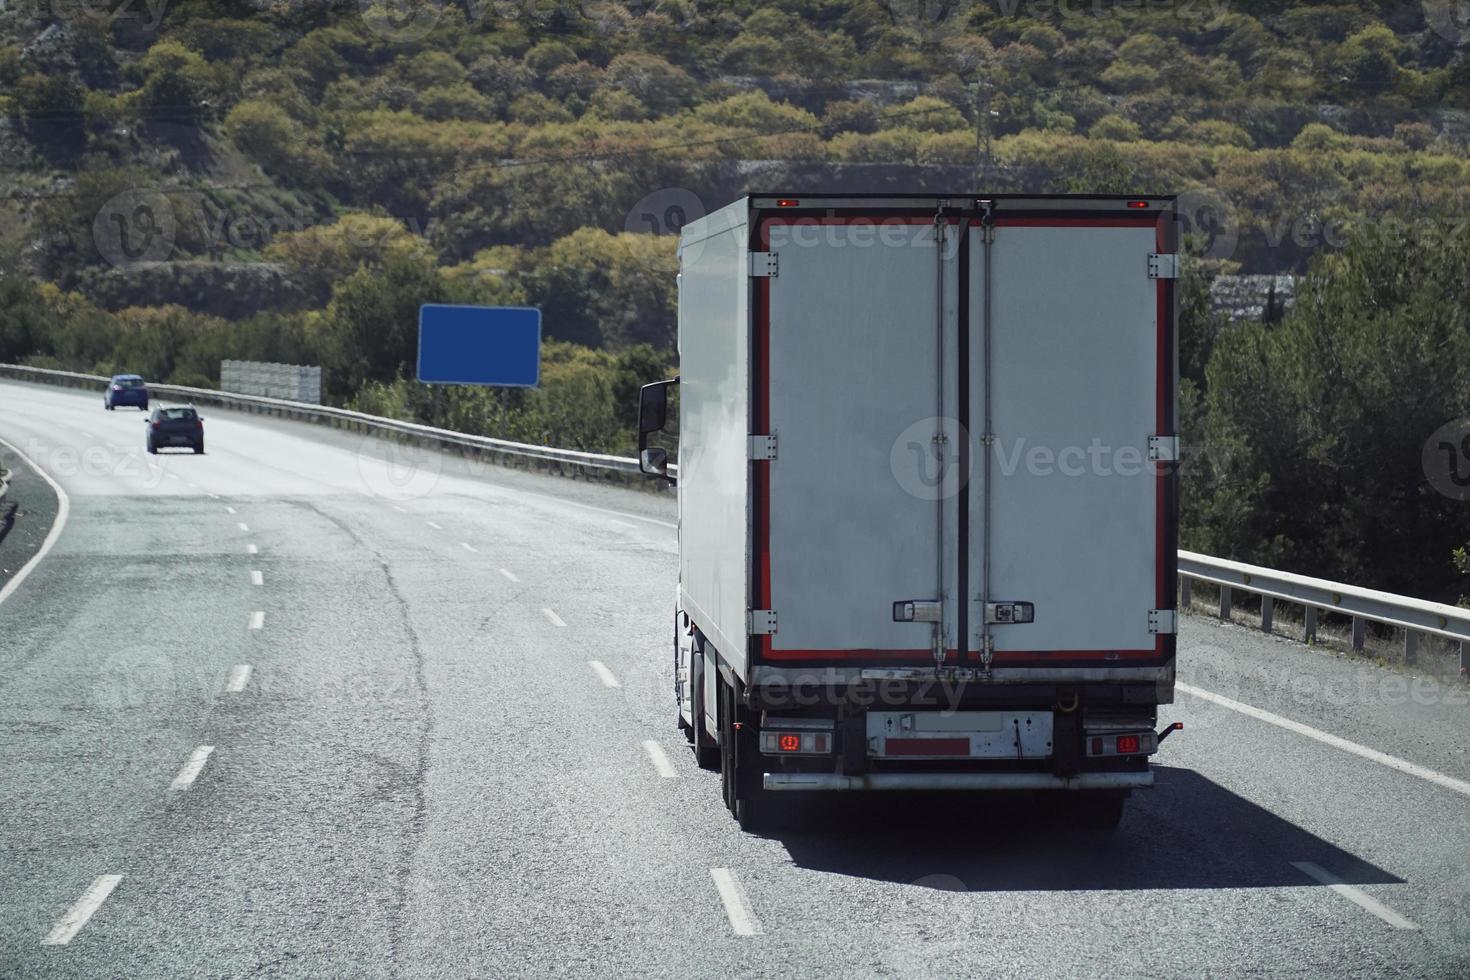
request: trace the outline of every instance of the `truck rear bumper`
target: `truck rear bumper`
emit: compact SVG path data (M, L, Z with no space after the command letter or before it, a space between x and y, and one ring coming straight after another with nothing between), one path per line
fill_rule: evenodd
M1063 777L1048 773L1021 772L1017 773L874 773L863 775L846 775L831 773L764 773L764 789L774 791L893 791L1072 790L1119 790L1151 787L1154 783L1153 772L1126 772L1083 773L1072 777Z

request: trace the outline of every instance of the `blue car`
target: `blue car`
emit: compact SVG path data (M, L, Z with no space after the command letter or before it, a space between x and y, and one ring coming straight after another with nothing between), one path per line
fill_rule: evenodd
M122 374L111 377L104 394L104 405L107 410L112 410L121 405L133 405L145 411L149 408L149 392L142 377L134 374Z

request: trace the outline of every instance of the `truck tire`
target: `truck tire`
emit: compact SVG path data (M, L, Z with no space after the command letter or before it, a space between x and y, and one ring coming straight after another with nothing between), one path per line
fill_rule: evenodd
M709 772L721 769L720 745L708 736L703 696L704 686L704 668L705 660L702 641L697 640L691 654L690 672L691 716L693 723L693 733L690 741L698 767Z
M758 734L746 724L739 732L734 727L738 714L733 688L721 679L718 683L719 756L723 796L727 806L744 832L759 832L767 827L770 807L767 794L759 782L762 776L758 751Z
M1077 794L1072 801L1071 817L1075 826L1085 829L1102 830L1113 830L1117 828L1122 818L1127 797L1123 792L1096 791Z

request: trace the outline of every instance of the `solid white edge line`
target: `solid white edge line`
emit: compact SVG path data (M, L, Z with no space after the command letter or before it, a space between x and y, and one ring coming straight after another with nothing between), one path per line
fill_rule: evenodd
M1190 695L1214 702L1226 708L1296 733L1393 769L1425 780L1470 797L1470 783L1438 772L1397 757L1376 750L1250 705L1177 681L1176 688Z
M520 581L518 577L507 569L501 568L499 570L501 574L511 582L518 582Z
M257 586L263 586L263 573L259 570L251 570L250 574L252 585Z
M569 505L605 514L643 522L673 529L679 528L677 523L646 517L639 515L595 506L546 494L534 494L527 491L519 491L513 490L512 492L527 494Z
M92 916L122 880L122 876L110 874L98 876L83 894L55 924L49 934L41 941L42 945L66 945L87 923Z
M739 883L727 868L712 868L711 873L735 935L740 936L762 935L763 930L751 914Z
M4 602L20 585L54 546L62 531L68 518L70 506L69 498L58 482L17 447L6 439L0 439L0 444L6 447L46 481L57 495L58 509L51 527L37 551L12 577L0 591L0 603Z
M258 554L258 545L251 543L246 545L246 553L252 555Z
M1303 873L1397 929L1418 931L1420 927L1415 923L1387 906L1379 902L1357 887L1347 884L1327 870L1312 862L1304 862L1292 861L1291 864Z
M214 746L200 746L194 750L188 761L171 783L169 787L170 792L183 792L188 790L203 769L208 759L214 750Z
M248 624L248 629L253 630L258 630L263 627L264 617L264 612L260 610L256 610L251 612Z
M656 740L643 740L642 745L649 757L659 777L667 779L677 778L678 774L661 745Z
M613 673L603 662L596 660L589 660L588 664L598 676L606 687L611 688L619 688L621 684Z
M477 549L471 545L465 542L460 542L460 546L466 550L470 552L477 552Z
M542 608L541 611L551 624L557 627L562 628L566 627L566 623L550 608Z
M620 520L610 520L609 523L614 526L625 529L635 529L636 525Z
M226 693L241 693L248 683L252 672L252 667L248 664L241 664L233 667L225 689Z

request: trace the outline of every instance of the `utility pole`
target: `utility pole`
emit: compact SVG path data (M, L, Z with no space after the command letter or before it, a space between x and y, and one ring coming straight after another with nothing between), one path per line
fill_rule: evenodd
M991 109L992 89L988 83L977 80L974 93L974 111L976 130L976 167L980 189L987 192L991 190L990 184L994 171L991 119L1000 114ZM982 100L982 86L984 93Z

